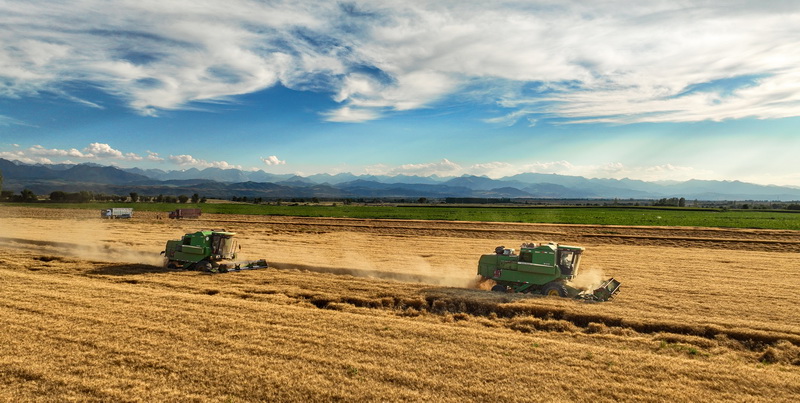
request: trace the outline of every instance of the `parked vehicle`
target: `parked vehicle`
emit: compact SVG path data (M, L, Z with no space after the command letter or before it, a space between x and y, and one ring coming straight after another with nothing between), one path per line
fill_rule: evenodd
M194 218L199 218L201 214L201 209L197 208L193 208L189 209L177 209L169 213L169 218L173 219Z
M123 218L132 218L133 214L133 208L109 208L107 209L101 209L100 212L102 218L112 219Z

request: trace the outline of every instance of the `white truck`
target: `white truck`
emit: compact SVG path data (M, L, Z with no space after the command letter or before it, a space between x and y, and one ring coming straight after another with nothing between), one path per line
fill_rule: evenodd
M132 218L133 214L133 208L110 208L106 209L101 209L101 218L115 219L118 218Z

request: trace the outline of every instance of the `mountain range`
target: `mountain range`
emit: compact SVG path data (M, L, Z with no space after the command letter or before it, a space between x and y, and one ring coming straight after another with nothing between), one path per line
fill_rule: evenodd
M755 200L788 201L800 200L800 189L791 187L753 184L737 181L692 180L680 182L650 182L628 179L602 179L554 174L526 173L495 179L482 176L465 175L461 177L357 175L351 173L321 174L306 176L214 168L165 171L156 169L122 168L92 164L80 164L34 165L0 159L0 172L4 176L3 189L17 192L26 188L37 194L46 194L58 190L69 192L86 191L123 195L134 192L144 195L189 195L196 193L209 198L256 197L277 199L300 198L447 198L594 199L656 199L682 196L688 200Z

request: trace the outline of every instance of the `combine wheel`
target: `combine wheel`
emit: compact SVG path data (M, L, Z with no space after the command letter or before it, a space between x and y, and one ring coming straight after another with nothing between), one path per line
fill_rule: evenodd
M551 296L568 297L568 292L564 284L557 282L551 282L546 285L542 290L542 294L547 296Z
M177 267L176 263L171 261L171 262L168 263L166 267L171 270L173 270L177 269Z
M507 287L504 285L496 284L498 285L494 285L491 289L491 291L498 292L507 292Z
M215 272L217 271L210 262L206 261L201 261L197 263L196 262L195 267L196 269L201 271L210 272Z

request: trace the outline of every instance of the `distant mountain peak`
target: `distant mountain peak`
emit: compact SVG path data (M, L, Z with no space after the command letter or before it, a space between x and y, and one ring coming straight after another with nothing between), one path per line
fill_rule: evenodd
M665 181L651 182L628 179L603 179L554 174L524 173L498 179L493 179L486 176L464 175L453 177L402 175L356 175L351 173L300 175L216 168L165 171L157 169L122 168L91 163L42 165L0 159L0 166L4 179L4 189L30 188L41 195L55 190L76 191L68 189L86 190L118 194L137 191L141 194L165 194L198 193L210 197L227 197L232 195L274 198L319 197L339 197L360 198L364 197L429 198L457 197L464 198L575 198L592 199L597 198L656 199L674 197L703 200L772 200L791 201L800 200L800 188L783 186L750 184L739 180L716 181L712 180Z

